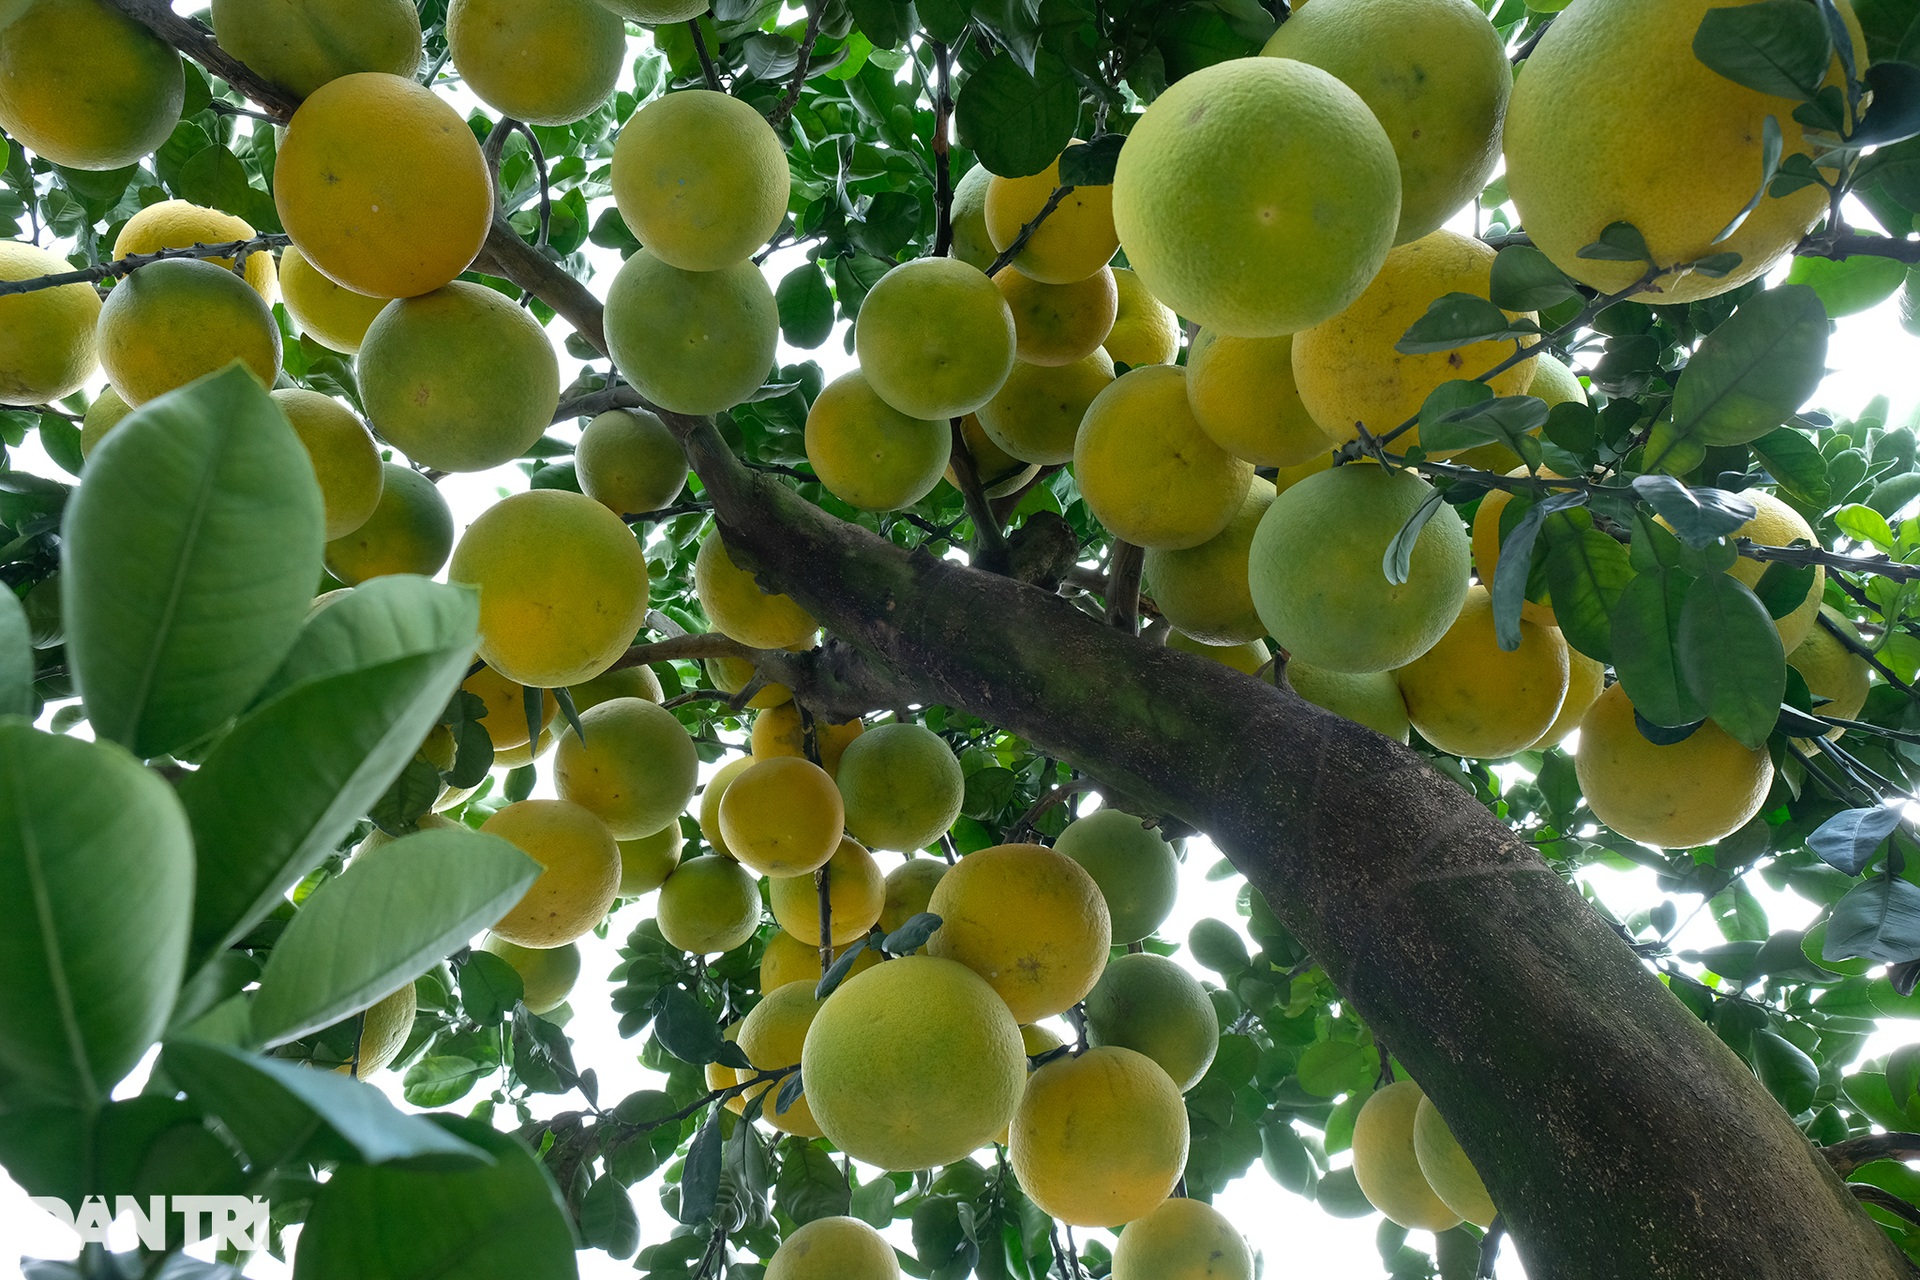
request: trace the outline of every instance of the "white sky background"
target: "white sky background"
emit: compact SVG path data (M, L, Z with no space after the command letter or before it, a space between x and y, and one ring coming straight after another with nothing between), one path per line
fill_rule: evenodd
M1384 1276L1375 1239L1382 1217L1340 1220L1273 1183L1259 1163L1214 1202L1268 1258L1268 1275ZM1868 312L1841 319L1829 349L1829 374L1813 404L1852 417L1876 394L1891 398L1890 423L1901 424L1920 404L1920 383L1910 374L1920 343L1900 329L1895 299ZM660 1087L663 1078L638 1064L641 1039L621 1040L608 1001L618 944L653 909L651 894L615 915L606 941L583 937L584 971L570 1003L577 1013L568 1025L578 1066L595 1068L606 1106L634 1090ZM0 1169L0 1280L20 1280L19 1257L73 1258L78 1241L66 1228L28 1202L24 1192ZM1210 917L1242 923L1234 908L1241 878L1210 882L1203 877L1221 856L1208 839L1190 840L1178 904L1159 936L1182 943L1197 920ZM502 495L526 488L525 475L508 465L489 472L450 476L439 484L461 530ZM1652 871L1594 867L1580 878L1620 918L1660 901ZM1805 927L1816 908L1751 876L1746 884L1767 909L1773 929ZM674 1224L657 1203L657 1177L633 1188L643 1247L666 1238ZM816 360L830 379L855 365L836 333L821 348L807 352L781 345L781 363ZM1877 1056L1920 1038L1920 1023L1887 1020L1862 1057ZM631 1265L590 1250L577 1255L584 1278L631 1276ZM1675 939L1676 949L1716 945L1723 938L1703 911ZM14 466L50 475L63 475L32 441L14 455ZM617 254L587 245L598 273L592 284L601 295L618 263ZM765 267L772 284L804 259L803 250L791 249L775 254ZM286 1280L292 1269L263 1254L246 1271L262 1280ZM451 81L451 63L437 88L465 113L480 104ZM535 1098L536 1109L543 1115L580 1106L578 1095ZM558 320L550 328L567 382L579 364L560 349L567 327ZM372 1079L401 1107L400 1074L389 1070ZM1524 1280L1510 1246L1501 1253L1500 1280ZM552 796L551 755L542 762L536 796ZM113 1248L132 1248L134 1238L124 1225L116 1229ZM905 1221L888 1232L897 1243L911 1249ZM1691 894L1676 900L1684 919L1700 901ZM1175 958L1209 981L1218 977L1192 964L1184 953ZM486 1095L478 1089L451 1109L464 1110ZM1472 212L1455 219L1456 229L1472 233ZM118 1092L136 1094L144 1069ZM200 7L194 0L178 0L182 12ZM641 36L632 42L633 54L645 46ZM1412 1243L1432 1242L1416 1231ZM571 439L571 426L554 432ZM895 855L880 855L889 869ZM212 1256L204 1244L192 1252Z

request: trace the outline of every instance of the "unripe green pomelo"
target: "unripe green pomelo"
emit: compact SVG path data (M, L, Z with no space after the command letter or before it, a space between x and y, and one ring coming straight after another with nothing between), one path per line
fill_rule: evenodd
M417 7L408 0L212 0L212 22L217 42L264 79L302 98L339 76L361 72L382 72L411 79L422 57L422 34Z
M480 948L507 962L521 977L524 989L522 999L530 1012L543 1015L557 1008L566 1001L578 978L581 967L581 952L576 942L553 948L533 948L521 946L489 933Z
M1115 379L1115 365L1104 348L1097 348L1085 358L1065 366L1051 367L1016 361L1004 384L975 415L984 433L1009 456L1033 464L1058 464L1072 461L1076 438L1089 406Z
M626 60L625 23L595 0L452 0L447 12L446 35L451 59L463 80L482 101L507 117L545 126L567 125L590 114L611 96Z
M1006 382L1015 360L1015 329L1012 314L1000 291L984 272L956 259L920 258L888 271L862 301L855 327L856 348L862 370L874 391L897 410L917 419L942 420L980 410Z
M829 1217L812 1220L785 1237L766 1268L766 1280L897 1280L900 1274L892 1246L867 1223L849 1217Z
M637 110L622 129L614 149L610 182L619 211L636 237L661 261L686 271L709 272L743 263L776 232L787 209L791 184L786 155L774 130L756 108L738 97L705 89L688 89L654 99Z
M1178 863L1173 848L1154 829L1135 816L1117 809L1105 808L1070 823L1055 842L1054 850L1075 860L1094 878L1109 909L1114 944L1136 943L1152 934L1171 912L1177 896Z
M927 847L948 830L959 815L966 783L959 761L945 741L922 725L898 723L876 726L850 743L842 754L835 780L845 803L847 831L873 848L911 852Z
M1249 554L1254 533L1275 496L1270 483L1256 478L1249 486L1240 508L1218 534L1195 547L1179 550L1147 550L1144 571L1145 586L1162 615L1172 627L1193 638L1214 645L1245 643L1267 634L1253 605L1248 585Z
M889 511L909 507L932 491L944 472L951 449L951 433L947 422L919 419L900 412L881 398L859 370L852 370L826 385L811 406L805 424L804 443L808 460L828 491L850 505L865 511Z
M1393 672L1348 673L1313 666L1295 657L1288 662L1285 673L1288 682L1301 697L1315 705L1405 744L1409 742L1411 724L1399 684Z
M1162 1067L1183 1092L1197 1084L1213 1061L1219 1042L1218 1017L1204 987L1190 973L1168 958L1143 952L1114 957L1086 1001L1089 1041L1095 1045L1119 1045L1147 1055Z
M627 259L609 289L605 312L606 337L614 360L622 375L651 402L676 413L699 415L715 413L746 401L765 381L773 365L778 331L778 313L771 289L757 266L747 260L710 270L690 271L675 267L644 248Z
M1437 1196L1421 1170L1414 1144L1414 1126L1418 1107L1425 1097L1416 1082L1402 1079L1373 1093L1355 1117L1352 1142L1354 1176L1369 1202L1395 1224L1412 1229L1442 1231L1460 1223L1461 1217Z
M595 416L583 430L575 452L575 464L582 491L619 515L638 514L662 509L672 504L685 486L689 470L684 453L675 437L656 414L640 409L614 409Z
M1218 1209L1197 1200L1175 1196L1128 1225L1113 1249L1112 1280L1254 1280L1254 1258L1240 1234Z
M1420 1169L1437 1196L1461 1218L1483 1228L1490 1226L1497 1212L1478 1173L1430 1099L1421 1096L1415 1117L1413 1135L1416 1155Z
M661 886L656 906L656 919L663 937L676 948L701 955L730 951L748 941L761 921L758 882L752 873L729 858L709 854L682 862Z
M446 564L454 543L453 519L449 506L431 479L409 467L391 462L383 464L380 495L372 515L351 532L326 544L324 560L328 573L350 586L387 574L416 574L432 578Z
M676 716L652 702L632 697L609 700L579 714L581 734L569 727L561 736L553 773L558 794L596 813L619 840L633 840L655 832L675 821L695 793L699 761L692 739Z
M1223 451L1201 428L1192 415L1185 387L1185 371L1177 366L1151 365L1132 369L1100 393L1088 408L1074 445L1074 475L1089 510L1118 538L1152 549L1176 550L1198 546L1222 531L1242 505L1253 478L1254 466Z

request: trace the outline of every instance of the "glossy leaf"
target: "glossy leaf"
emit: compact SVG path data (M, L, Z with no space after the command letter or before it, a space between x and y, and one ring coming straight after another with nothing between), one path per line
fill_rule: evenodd
M1006 177L1023 177L1041 172L1059 155L1071 138L1080 113L1079 90L1065 62L1044 49L1036 55L1031 73L1011 56L989 56L960 87L953 116L961 144L974 151L980 163L992 173Z
M1514 396L1485 399L1440 415L1430 424L1423 413L1420 431L1420 444L1431 452L1448 452L1490 442L1501 442L1521 453L1526 447L1522 439L1544 426L1550 412L1544 401L1532 396Z
M1862 77L1872 95L1871 102L1858 126L1847 140L1851 145L1859 147L1892 145L1920 134L1920 68L1908 61L1888 60L1867 67Z
M1587 260L1622 261L1643 263L1651 267L1656 265L1642 233L1633 224L1623 221L1609 224L1604 228L1597 240L1579 249L1575 256Z
M1454 292L1443 295L1430 304L1425 314L1411 326L1395 344L1395 350L1405 354L1438 353L1482 342L1537 336L1542 331L1532 320L1510 317L1490 300L1466 293Z
M1545 310L1580 296L1567 276L1549 260L1543 252L1531 245L1511 245L1499 250L1492 265L1489 292L1490 301L1510 312L1529 312Z
M1673 727L1692 725L1706 715L1681 673L1674 650L1684 603L1694 579L1673 569L1639 573L1623 589L1613 614L1611 632L1612 661L1621 682L1638 713L1654 724Z
M1695 56L1716 73L1760 93L1797 100L1809 100L1819 88L1833 56L1833 44L1824 21L1815 7L1800 0L1763 0L1753 4L1707 10L1691 43Z
M1497 643L1504 652L1516 651L1521 641L1520 615L1528 579L1531 572L1536 541L1543 522L1554 513L1584 504L1587 495L1581 490L1555 493L1532 505L1501 546L1499 562L1491 589Z
M1785 653L1776 626L1764 606L1747 586L1727 573L1708 573L1695 580L1688 590L1680 616L1676 648L1678 664L1689 689L1709 717L1738 742L1755 749L1763 747L1779 716L1786 683Z
M581 1234L586 1244L604 1251L617 1260L632 1256L638 1246L640 1235L639 1222L626 1188L612 1176L603 1176L593 1182L582 1199L579 1218Z
M1818 295L1829 317L1834 319L1868 310L1894 294L1903 284L1908 267L1896 259L1863 255L1837 261L1815 257L1795 257L1787 277L1787 283L1808 286Z
M1677 438L1711 446L1746 444L1780 427L1808 400L1824 375L1828 336L1827 316L1817 294L1805 285L1789 285L1754 295L1704 340L1675 385L1671 430Z
M943 923L940 916L930 912L919 912L887 935L881 945L883 950L893 955L908 955L923 947Z
M678 1219L689 1224L703 1222L712 1216L718 1197L722 1160L722 1148L719 1118L723 1108L717 1101L709 1106L707 1116L688 1149L681 1180Z
M790 345L808 349L820 347L831 335L834 319L834 298L817 263L809 261L789 272L780 282L775 295L782 335Z
M0 587L0 716L12 715L31 716L33 709L33 689L35 662L27 616L18 596L9 588Z
M1725 538L1754 517L1756 509L1750 501L1723 490L1707 488L1693 489L1671 476L1647 475L1634 478L1633 488L1668 524L1677 538L1686 546L1699 549Z
M1126 139L1124 134L1108 133L1091 139L1084 146L1071 146L1061 153L1059 173L1062 184L1078 186L1106 186L1112 184L1119 155Z
M1920 957L1920 888L1901 878L1882 876L1854 888L1834 906L1828 921L1823 957L1831 961L1860 957L1887 964L1898 964Z
M1437 490L1429 493L1389 542L1383 555L1382 571L1388 582L1398 585L1406 583L1410 577L1412 556L1426 523L1443 505L1444 495Z
M1547 542L1545 569L1556 622L1570 646L1600 662L1612 662L1612 613L1633 573L1627 549L1606 533L1590 526L1578 528L1565 521L1549 520L1542 529Z
M1848 876L1858 876L1871 861L1875 852L1900 823L1902 815L1897 808L1877 806L1844 810L1820 825L1807 839L1807 846L1827 863Z

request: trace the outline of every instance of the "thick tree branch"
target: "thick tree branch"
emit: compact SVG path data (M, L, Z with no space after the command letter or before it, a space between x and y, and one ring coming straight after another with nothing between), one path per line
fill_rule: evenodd
M1906 1161L1920 1159L1920 1134L1905 1132L1889 1132L1880 1134L1872 1134L1850 1139L1821 1148L1821 1153L1840 1176L1845 1177L1860 1167L1882 1160Z
M210 31L195 20L174 13L170 0L105 0L108 4L152 30L160 39L228 82L235 90L264 107L280 123L290 119L300 100L298 96L265 80L219 46Z
M1737 539L1738 554L1758 561L1783 563L1796 566L1819 566L1851 572L1869 573L1902 582L1920 579L1920 565L1901 563L1883 555L1855 555L1811 547L1780 547L1754 543L1749 539Z
M1142 547L1116 539L1112 548L1107 578L1108 586L1105 599L1108 624L1130 633L1136 631L1140 607L1140 592L1145 553Z
M933 256L946 256L951 252L953 186L951 168L949 126L954 103L951 92L950 52L947 45L940 41L930 41L935 66L934 89L935 122L932 147L936 217L935 239L932 251Z
M688 25L708 89L717 92L725 91L715 64L707 47L704 35L700 26L700 17L688 20Z
M1909 264L1920 264L1920 240L1901 239L1844 230L1836 236L1817 231L1807 237L1793 250L1796 256L1842 260L1855 256L1885 257Z
M566 320L583 339L603 354L608 354L602 305L586 286L540 250L524 242L502 214L497 213L482 251L471 266L475 270L505 278L527 290Z

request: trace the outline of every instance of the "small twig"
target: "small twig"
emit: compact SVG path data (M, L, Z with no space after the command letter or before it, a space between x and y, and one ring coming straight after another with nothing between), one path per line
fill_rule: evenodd
M1920 1225L1920 1209L1893 1194L1879 1187L1861 1183L1847 1183L1847 1190L1860 1202L1883 1210L1916 1225Z
M1757 544L1746 538L1739 538L1736 544L1740 554L1755 560L1801 566L1816 565L1851 572L1871 573L1899 582L1920 580L1920 566L1895 561L1885 555L1861 556L1829 551L1814 547L1781 547Z
M622 669L670 659L704 660L710 658L739 658L754 662L759 652L716 632L683 635L632 647L612 664L612 669Z
M1137 629L1141 579L1144 563L1144 548L1127 542L1116 540L1110 557L1106 603L1106 619L1108 624L1124 631L1132 632Z
M110 6L145 26L167 44L190 57L227 82L236 90L267 109L277 121L290 119L300 101L298 97L268 82L222 48L207 28L192 19L175 13L170 0L106 0Z
M234 258L285 246L291 239L283 233L268 233L241 240L161 249L151 253L133 254L88 268L12 281L0 281L0 296L23 294L74 284L85 284L123 277L142 267L165 260Z
M1075 188L1069 184L1064 184L1055 188L1034 218L1022 226L1012 242L987 266L986 275L993 276L1010 264L1024 248L1038 229Z
M819 35L825 0L811 0L806 6L808 16L798 52L796 65L781 99L768 119L776 130L786 124L796 106L809 71L811 55Z
M1039 818L1048 810L1073 796L1099 789L1099 784L1090 779L1081 778L1061 784L1037 799L1008 830L1004 839L1005 843L1020 843L1025 835L1031 831Z
M1920 698L1920 691L1889 668L1873 651L1834 620L1822 613L1816 615L1817 621L1847 649L1864 660L1892 686L1912 698Z
M286 123L274 115L234 104L215 97L208 102L205 109L217 115L233 117L244 117L273 124L281 124Z
M1843 229L1832 232L1820 231L1805 237L1794 249L1795 255L1840 260L1855 256L1883 257L1909 264L1920 264L1920 241L1859 233Z
M830 865L823 864L815 873L820 924L819 933L819 951L823 976L832 966L834 961L831 922Z
M931 252L936 257L950 254L953 239L951 214L953 195L950 154L949 126L953 105L950 83L950 53L944 41L930 41L935 67L935 122L932 148L934 160L934 184L936 211L935 241Z
M1552 23L1553 17L1548 17L1511 55L1510 62L1517 66L1531 55Z
M711 511L711 503L703 499L647 512L622 514L622 520L630 525L634 524L660 522L691 514L703 514Z
M699 17L687 20L693 42L703 69L704 76L709 89L716 92L725 91L716 67L706 45Z
M543 149L530 124L517 120L512 122L513 126L522 133L528 145L539 179L539 232L535 247L544 251L549 242L552 208L548 169Z

